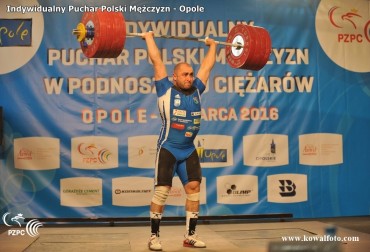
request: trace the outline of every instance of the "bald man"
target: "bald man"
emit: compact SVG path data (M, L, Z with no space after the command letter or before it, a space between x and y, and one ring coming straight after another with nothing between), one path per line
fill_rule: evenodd
M159 237L159 232L160 222L164 209L165 203L172 185L172 180L175 174L178 175L184 187L186 195L185 209L186 213L186 231L183 246L188 247L203 248L207 245L200 240L195 230L199 213L200 187L202 176L199 158L193 142L200 128L201 114L201 101L200 96L204 91L209 77L216 60L216 42L212 39L205 39L205 44L209 47L208 51L201 64L195 77L192 66L185 62L177 64L173 70L172 81L170 81L152 32L147 32L142 34L142 38L146 41L147 48L149 56L153 64L155 83L158 99L158 106L162 121L162 126L159 137L157 147L157 153L155 167L155 187L153 196L150 207L151 235L148 244L149 250L161 251L162 247Z

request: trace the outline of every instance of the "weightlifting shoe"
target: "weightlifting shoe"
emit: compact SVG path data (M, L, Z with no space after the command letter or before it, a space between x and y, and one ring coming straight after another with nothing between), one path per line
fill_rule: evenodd
M185 235L185 240L183 241L183 245L184 247L201 248L205 248L206 246L206 244L202 241L199 238L197 234L192 234L194 235Z
M148 246L150 250L155 251L162 251L162 246L158 236L157 236L154 234L153 233L148 242Z

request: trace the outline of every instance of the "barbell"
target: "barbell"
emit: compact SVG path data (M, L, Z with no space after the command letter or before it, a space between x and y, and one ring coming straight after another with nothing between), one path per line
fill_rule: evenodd
M119 12L109 12L99 10L95 12L85 12L82 17L81 21L72 32L76 37L85 56L89 58L115 58L119 56L124 48L125 42L127 37L141 37L142 33L127 33L125 21L123 14ZM271 52L271 39L268 31L261 27L242 24L236 24L228 34L226 42L220 41L214 41L218 44L225 45L226 60L230 66L234 68L254 70L259 70L264 67L268 60ZM205 39L190 37L182 37L167 35L159 35L155 34L153 36L168 39L186 40L204 42Z

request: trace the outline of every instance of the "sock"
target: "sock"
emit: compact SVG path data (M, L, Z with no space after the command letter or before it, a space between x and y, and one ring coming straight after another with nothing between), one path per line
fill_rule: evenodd
M152 212L150 212L151 228L151 234L156 236L159 237L159 230L160 222L162 217L162 213Z
M192 235L195 234L195 231L197 223L199 212L192 212L186 211L186 227L187 233L188 235Z

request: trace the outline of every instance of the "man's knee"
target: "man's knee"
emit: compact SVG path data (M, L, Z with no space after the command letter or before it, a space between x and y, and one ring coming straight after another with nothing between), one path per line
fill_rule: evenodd
M184 188L186 192L186 194L191 194L196 193L200 191L200 182L198 181L191 181L187 183L184 187Z
M167 199L169 194L170 188L166 186L156 186L154 190L154 194L152 200L152 202L156 204L161 206L165 205L166 199Z
M200 199L200 193L198 192L199 193L194 193L188 194L186 195L187 199L187 200L192 201L199 201Z

